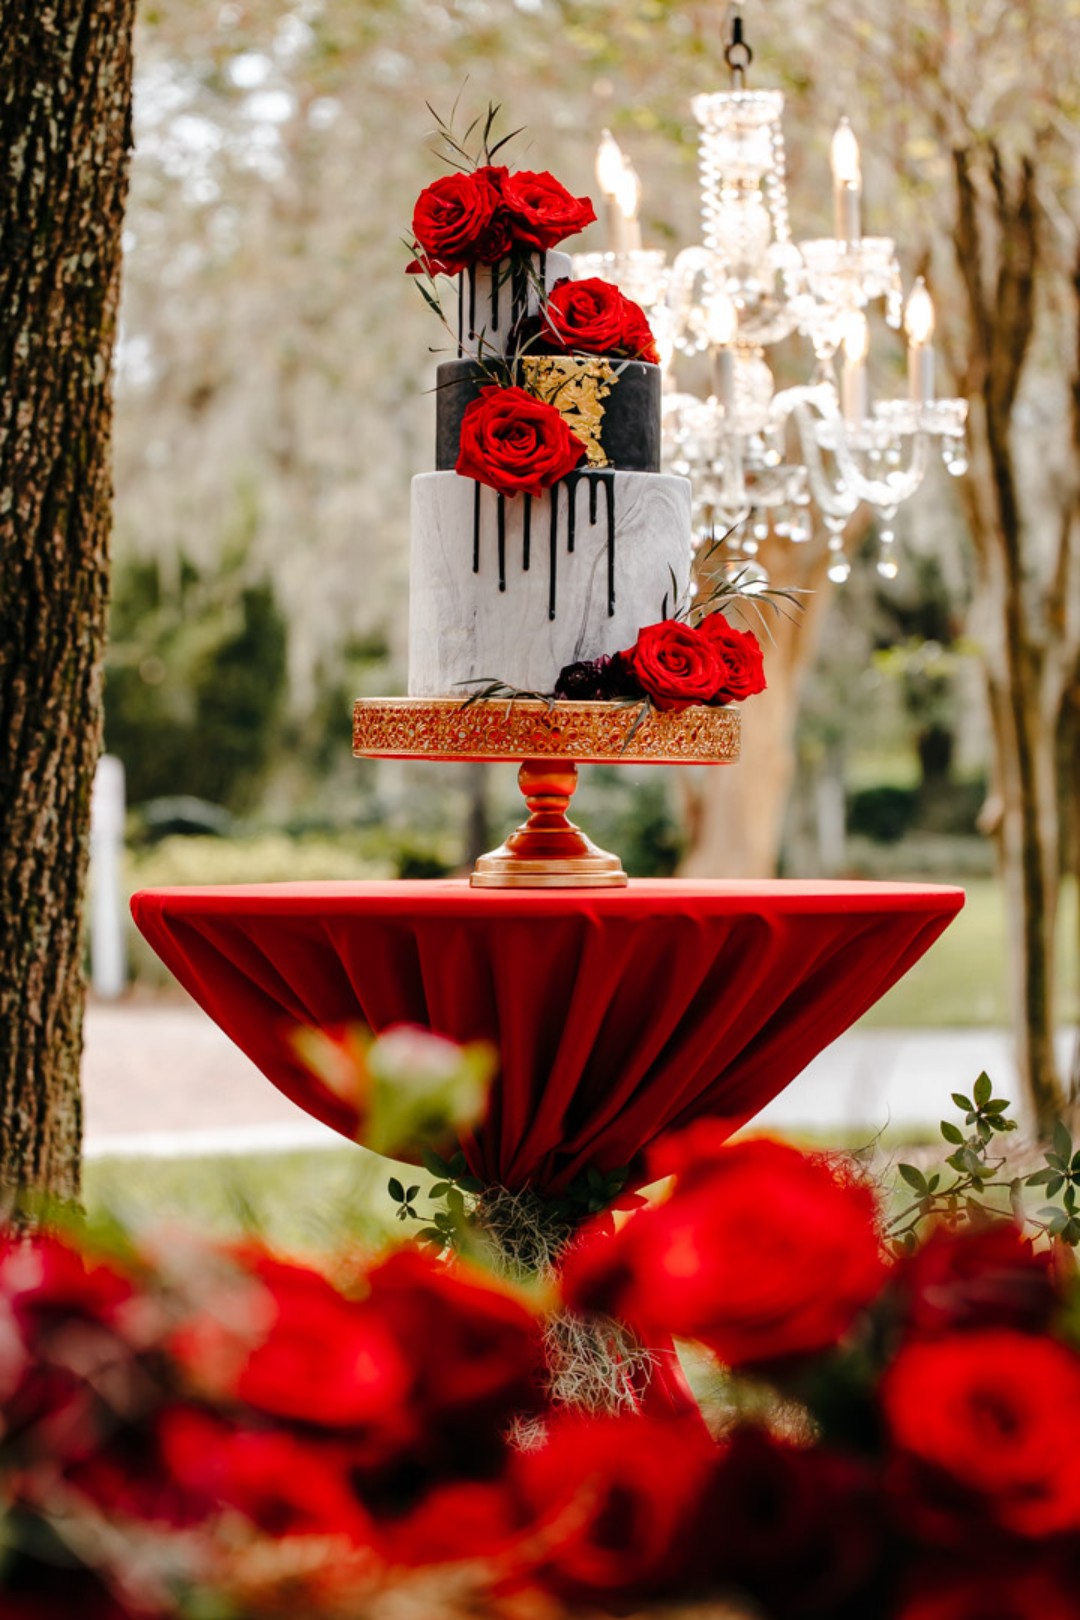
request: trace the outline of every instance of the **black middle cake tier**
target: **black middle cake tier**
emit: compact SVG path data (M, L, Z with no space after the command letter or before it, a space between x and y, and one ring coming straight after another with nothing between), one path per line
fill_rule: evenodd
M519 360L513 381L558 408L571 431L586 445L589 461L582 466L659 473L661 444L661 370L655 364L606 356L586 357L536 355ZM441 363L437 369L436 468L440 471L454 470L458 458L461 424L465 410L492 378L479 363L469 359Z

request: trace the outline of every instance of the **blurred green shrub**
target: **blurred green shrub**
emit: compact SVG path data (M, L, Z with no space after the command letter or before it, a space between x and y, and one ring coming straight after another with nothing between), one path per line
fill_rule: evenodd
M213 573L201 571L181 556L173 578L166 581L160 561L128 560L115 575L110 644L106 661L106 748L124 761L129 803L185 794L241 812L252 808L273 760L286 687L287 630L270 583L252 580L243 551L234 549Z
M918 806L918 788L905 788L889 784L881 784L858 791L851 795L848 806L848 832L881 843L898 843L913 826Z

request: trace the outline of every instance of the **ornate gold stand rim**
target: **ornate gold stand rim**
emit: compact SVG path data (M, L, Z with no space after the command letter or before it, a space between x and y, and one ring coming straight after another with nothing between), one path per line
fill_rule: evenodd
M353 708L353 752L355 756L472 761L512 761L548 757L585 763L730 764L739 760L740 716L736 708L695 706L678 713L650 712L631 737L640 710L639 705L600 701L547 703L533 699L484 700L465 707L463 698L397 698L359 698Z

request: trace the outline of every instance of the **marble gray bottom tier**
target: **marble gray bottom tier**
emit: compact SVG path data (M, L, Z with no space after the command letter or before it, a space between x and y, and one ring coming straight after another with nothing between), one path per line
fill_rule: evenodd
M558 520L552 544L551 493L532 501L529 522L529 567L525 568L525 497L504 500L503 590L500 586L497 494L486 486L480 491L479 568L474 572L474 482L450 471L417 475L412 482L410 589L409 693L413 696L443 695L495 679L522 690L552 692L559 671L570 662L616 652L634 643L639 630L673 609L673 592L685 594L690 576L690 483L684 477L621 471L601 475L609 490L599 488L601 477L556 487ZM610 492L614 505L614 544L610 562L606 500ZM569 495L573 494L573 551L570 547Z

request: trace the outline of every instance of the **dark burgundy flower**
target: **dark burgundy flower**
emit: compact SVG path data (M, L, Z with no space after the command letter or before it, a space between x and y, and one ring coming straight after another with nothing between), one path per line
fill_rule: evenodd
M752 1596L773 1617L830 1616L866 1588L877 1566L883 1541L879 1494L869 1468L855 1459L817 1447L801 1448L779 1440L755 1428L738 1429L721 1455L703 1499L699 1534L710 1587L735 1588Z
M928 1566L908 1583L909 1589L895 1614L895 1620L1075 1620L1080 1611L1080 1569L1068 1567L1066 1560L1042 1554L1034 1562L1029 1548L1019 1555L1000 1557L986 1547L984 1540L966 1568L957 1569L952 1561L945 1567Z
M595 660L582 661L566 666L560 671L555 688L556 697L573 701L603 700L611 695L608 673L613 661L609 655Z

